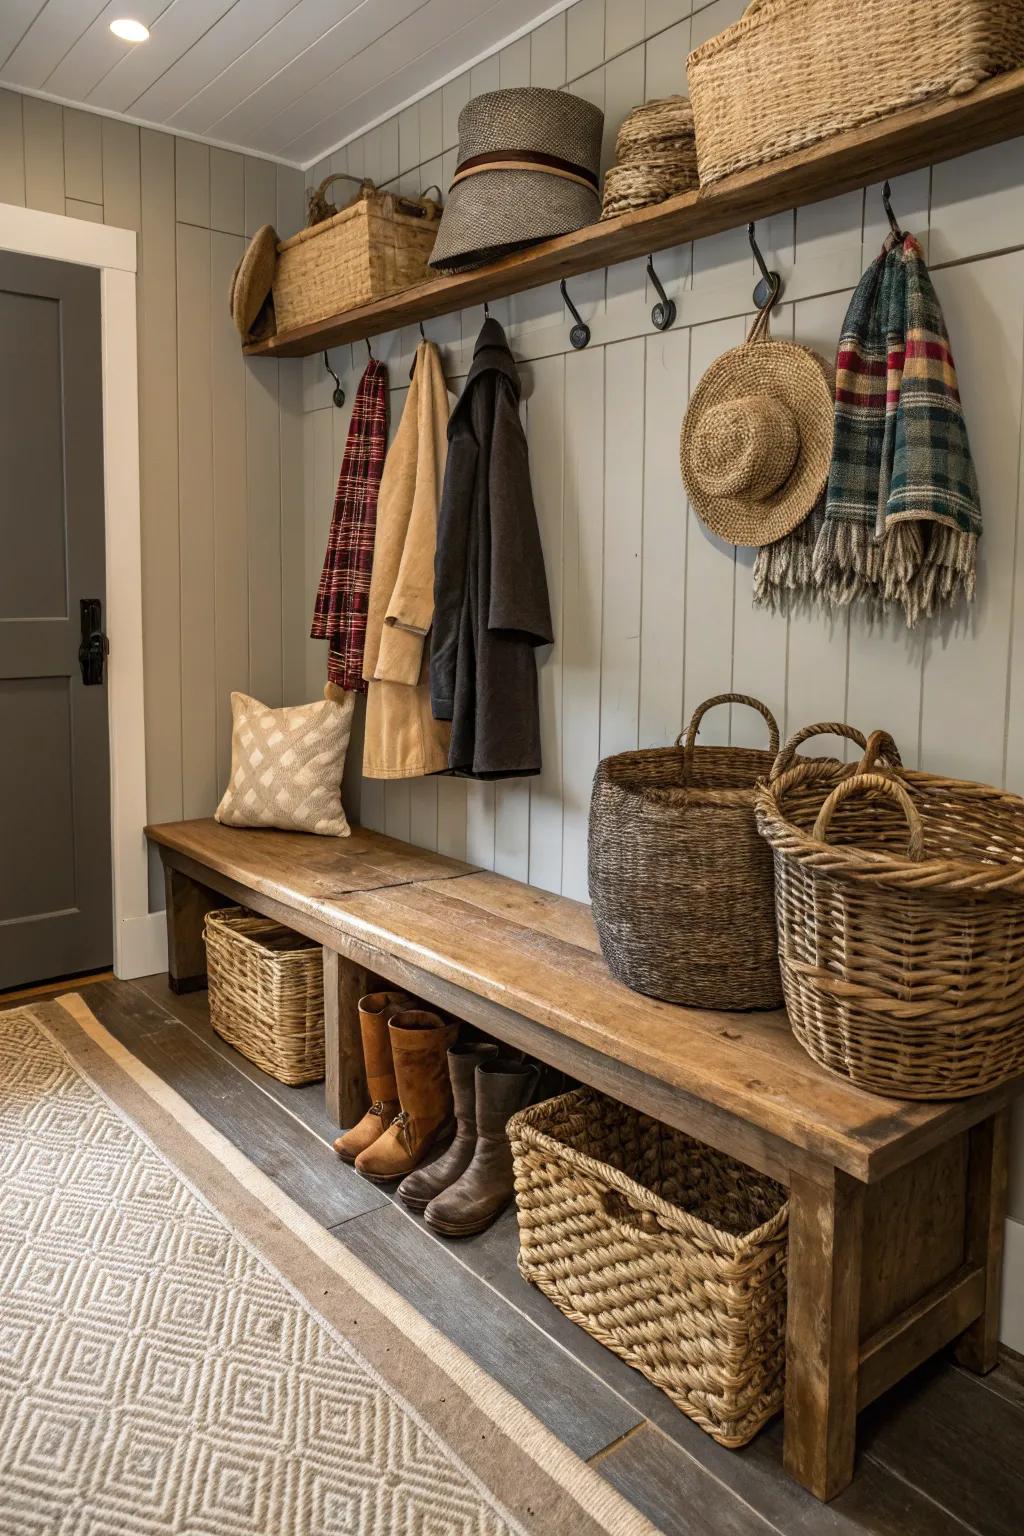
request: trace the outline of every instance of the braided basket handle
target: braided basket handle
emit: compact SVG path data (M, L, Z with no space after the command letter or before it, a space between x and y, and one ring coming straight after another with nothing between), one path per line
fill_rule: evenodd
M864 752L858 772L868 772L881 754L894 767L903 766L900 754L893 739L888 733L880 731L873 732L871 738L867 738L859 729L844 722L822 722L803 727L788 740L776 758L769 775L769 782L773 782L792 765L798 748L806 741L818 735L837 735L855 742Z
M675 744L678 748L681 744L688 750L693 749L701 720L709 710L721 704L732 703L747 705L760 713L767 723L769 734L769 751L777 753L779 746L779 729L774 716L770 710L764 703L753 697L736 693L725 693L706 700L696 708L685 733L681 733Z
M920 861L923 856L924 831L920 816L902 783L884 774L869 773L854 775L840 782L832 791L821 806L812 833L814 840L825 843L833 813L842 802L854 794L866 792L879 793L900 806L906 818L909 829L907 856L914 861Z
M855 772L862 775L874 772L880 759L893 768L903 767L899 750L892 736L887 731L876 729L870 733L865 744L865 749Z
M358 196L352 201L357 201L364 196L374 193L377 189L375 183L368 178L355 176L349 173L339 172L330 174L315 188L311 189L307 195L308 210L307 227L312 227L330 217L339 210L326 202L326 192L336 181L344 179L354 182L359 188Z

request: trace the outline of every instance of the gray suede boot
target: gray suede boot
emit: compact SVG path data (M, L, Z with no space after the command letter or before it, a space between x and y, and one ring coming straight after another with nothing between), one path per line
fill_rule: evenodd
M425 1211L425 1222L440 1235L455 1237L481 1232L492 1223L511 1200L514 1190L513 1156L505 1130L508 1119L529 1101L539 1077L536 1065L498 1056L479 1065L476 1071L476 1107L477 1143L471 1160L460 1178L431 1200Z
M448 1148L432 1162L408 1175L398 1188L398 1195L409 1208L422 1212L432 1199L459 1178L468 1166L473 1156L477 1140L477 1129L475 1113L475 1073L479 1064L497 1056L498 1047L494 1043L476 1041L451 1047L446 1055L453 1095L456 1133Z

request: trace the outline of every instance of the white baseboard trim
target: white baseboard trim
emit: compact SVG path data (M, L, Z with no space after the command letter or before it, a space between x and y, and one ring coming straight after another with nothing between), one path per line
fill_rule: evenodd
M1000 1330L1000 1338L1002 1342L1019 1353L1024 1353L1024 1223L1009 1218L1005 1224L1005 1240Z
M154 912L142 917L126 919L122 922L114 969L118 979L126 980L158 973L167 970L167 946L165 912Z

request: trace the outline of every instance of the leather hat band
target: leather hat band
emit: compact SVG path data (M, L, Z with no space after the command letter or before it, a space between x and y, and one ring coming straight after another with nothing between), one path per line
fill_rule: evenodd
M507 151L493 151L468 158L457 166L452 182L452 187L467 177L484 171L505 170L518 170L541 171L558 176L584 186L595 192L599 190L598 176L588 168L539 151L518 149Z

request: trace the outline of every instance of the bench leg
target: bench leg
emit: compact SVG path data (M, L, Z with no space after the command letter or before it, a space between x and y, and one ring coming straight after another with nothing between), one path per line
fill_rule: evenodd
M787 1349L783 1462L788 1472L821 1500L832 1499L853 1479L858 1387L860 1299L865 1185L834 1169L822 1184L795 1174L791 1177L788 1256Z
M179 994L205 988L207 984L207 968L203 929L204 918L209 911L230 904L226 898L202 885L180 871L165 864L166 920L168 948L168 971L171 990Z
M984 1374L996 1366L998 1358L998 1333L1005 1216L1007 1203L1010 1110L1005 1108L974 1127L969 1132L965 1256L966 1263L980 1266L985 1271L985 1299L982 1313L961 1336L954 1350L955 1358L967 1368Z
M348 1128L357 1122L369 1105L358 1013L358 1000L373 989L373 979L367 971L325 947L323 954L325 1021L325 1104L328 1114L338 1126Z

